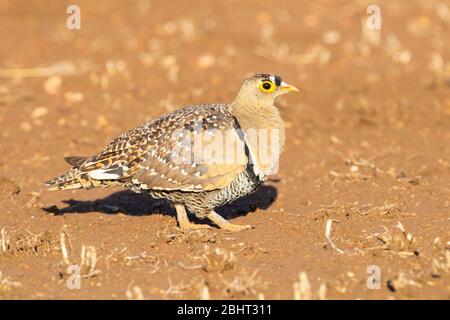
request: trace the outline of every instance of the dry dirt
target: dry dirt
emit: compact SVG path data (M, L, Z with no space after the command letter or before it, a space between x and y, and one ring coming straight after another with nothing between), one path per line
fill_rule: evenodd
M450 295L450 5L448 1L379 1L382 18L381 31L366 29L368 1L76 1L81 9L81 30L66 29L67 1L0 1L0 7L0 298L7 299L92 299L258 298L265 299L321 298L330 299L449 299ZM92 155L120 133L158 115L188 104L232 101L245 76L258 72L274 72L301 89L301 94L284 96L278 103L287 127L287 147L282 156L280 170L258 193L221 210L232 222L255 225L256 229L232 235L217 229L183 233L177 227L171 206L121 189L55 192L46 192L43 182L69 169L62 157ZM81 266L81 288L72 290L67 287L72 263ZM381 273L380 289L369 288L366 283L374 270ZM331 224L329 243L325 233L327 222Z

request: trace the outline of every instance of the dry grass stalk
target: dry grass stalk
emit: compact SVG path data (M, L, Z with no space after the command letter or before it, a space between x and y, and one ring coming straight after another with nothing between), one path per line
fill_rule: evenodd
M262 281L261 278L257 277L258 271L259 270L255 270L249 277L245 272L237 276L229 281L224 279L222 281L225 288L225 294L232 298L236 298L237 295L243 297L241 296L257 295L259 291L265 287L265 285Z
M302 271L299 275L299 280L298 282L294 282L293 286L294 294L294 300L311 300L312 298L311 286L308 278L306 273Z
M204 252L202 255L202 267L204 271L209 272L223 272L227 270L232 269L235 265L237 260L235 255L230 251L228 251L222 248L216 248L212 249L206 245L204 247Z
M437 257L433 258L432 262L431 271L431 276L435 278L441 278L445 276L450 274L450 248L448 245L448 241L446 246L442 246L440 238L434 238L434 250Z
M417 255L418 251L416 248L416 241L412 234L406 231L406 230L401 222L398 222L396 227L401 231L401 235L395 234L393 235L387 231L383 234L379 238L385 245L387 249L395 251L400 256L404 257L408 256Z
M130 285L127 290L126 292L126 296L128 300L144 300L144 296L142 290L139 286L135 285Z
M10 245L10 241L7 233L5 229L3 227L0 233L1 238L1 242L2 253L5 254L9 251Z
M318 292L318 296L319 300L326 300L327 290L327 285L324 283L322 283L319 288Z
M326 222L325 232L325 236L328 244L329 244L331 248L337 251L337 252L341 254L345 254L345 252L337 247L333 242L331 238L331 232L332 222L337 222L330 219L329 218Z
M209 288L205 282L203 282L200 288L200 299L203 300L210 300L210 295Z
M397 227L402 233L405 238L408 242L412 243L414 240L411 233L408 233L401 222L399 221L398 220Z
M36 202L39 198L41 194L42 191L38 191L40 192L32 192L31 194L32 196L30 200L25 204L25 208L28 209L33 208L31 207L35 206Z
M65 231L62 231L60 235L60 245L62 257L63 264L68 265L70 264L69 255L68 257L68 252L66 244L66 237L67 235Z
M179 266L185 270L190 270L201 269L204 267L200 264L191 266L187 266L185 265L181 262L178 262Z
M324 283L320 284L317 294L313 294L312 287L310 283L307 275L304 271L299 274L299 280L293 283L294 300L308 300L315 299L326 300L327 290L327 285Z
M20 282L13 281L8 277L3 277L2 271L0 271L0 291L8 291L16 287L22 286Z
M177 297L181 298L186 292L190 290L198 283L197 279L193 279L190 284L185 285L183 281L176 285L173 285L171 278L169 278L169 287L165 290L160 291L161 294L166 298L173 297Z
M365 249L366 250L374 251L379 250L385 251L396 254L401 257L408 257L416 255L420 255L416 244L416 240L411 233L407 232L405 228L399 221L396 226L400 233L394 233L383 226L385 232L381 233L376 233L372 235L366 236L367 240L374 239L379 242L381 242L381 245L372 246Z
M29 231L20 231L16 236L14 240L15 250L17 252L32 252L35 256L39 256L41 254L45 254L56 248L56 244L51 235L49 231L45 231L35 234Z
M433 259L432 264L432 276L435 277L442 277L443 274L448 274L450 271L450 251L446 251L444 257L438 258Z
M73 63L64 61L55 63L48 67L22 68L0 69L0 77L7 78L19 78L42 77L48 77L57 75L62 76L71 76L76 74L80 72L80 68L75 66Z
M424 287L421 284L414 280L408 277L405 273L401 272L393 279L388 280L387 285L390 290L394 292L411 286L420 288Z
M97 254L96 250L94 246L88 246L82 245L81 252L81 267L85 269L87 273L82 277L89 278L97 275L101 272L100 271L96 269L97 261Z
M44 231L36 234L29 231L25 230L16 231L12 233L8 232L3 228L0 232L0 253L4 255L10 254L11 255L16 255L22 253L26 254L30 252L37 256L44 254L44 255L56 248L56 242L53 237L49 231Z

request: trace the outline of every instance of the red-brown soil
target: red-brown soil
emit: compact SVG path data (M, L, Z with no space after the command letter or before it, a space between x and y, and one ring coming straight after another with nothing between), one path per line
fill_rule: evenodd
M4 1L0 1L0 218L0 298L115 299L255 298L276 299L308 298L345 299L450 299L450 36L450 4L446 1L379 1L382 15L381 32L366 30L367 1L151 1L77 1L81 9L81 30L65 29L67 1ZM232 101L245 76L258 72L277 73L302 92L282 97L278 103L287 127L287 147L281 158L280 171L256 194L221 210L232 222L256 225L254 230L230 234L217 229L183 233L178 229L171 207L119 188L83 191L46 192L43 182L69 169L62 157L92 155L125 130L184 105ZM67 289L67 264L82 264L82 246L89 254L82 267L81 289ZM369 266L379 266L381 280L380 289L368 289ZM334 248L326 241L325 228L327 220L332 219L331 236ZM64 262L61 239L65 239L68 256Z

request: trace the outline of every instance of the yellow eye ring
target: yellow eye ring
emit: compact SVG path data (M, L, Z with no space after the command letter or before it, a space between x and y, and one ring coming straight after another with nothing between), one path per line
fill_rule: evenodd
M263 81L263 82L259 84L258 88L262 91L266 93L270 93L274 91L276 88L275 84L270 81Z

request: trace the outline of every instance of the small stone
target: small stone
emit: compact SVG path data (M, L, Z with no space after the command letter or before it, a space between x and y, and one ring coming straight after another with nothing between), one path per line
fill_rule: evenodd
M335 136L331 136L330 139L331 142L338 145L342 145L343 143L343 141L337 137Z
M105 116L101 115L100 115L97 117L96 126L101 129L107 127L109 123Z
M45 107L36 107L31 114L31 117L37 119L35 118L39 118L47 114L48 113L48 109Z
M57 123L59 126L63 126L66 125L67 121L66 118L62 118L58 119Z
M62 78L59 76L52 76L45 80L45 81L43 85L45 92L51 95L55 95L58 94L59 91L62 84Z
M64 98L68 104L69 103L80 102L84 100L84 96L83 93L79 92L71 91L69 91L64 94Z
M21 130L28 132L32 130L32 127L30 123L28 122L22 122L20 125Z
M198 58L197 63L200 68L207 68L212 67L215 63L215 57L209 54L203 54Z
M339 32L335 31L329 31L324 34L323 33L322 39L325 44L331 45L335 44L339 42L341 37Z

